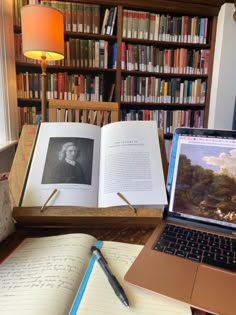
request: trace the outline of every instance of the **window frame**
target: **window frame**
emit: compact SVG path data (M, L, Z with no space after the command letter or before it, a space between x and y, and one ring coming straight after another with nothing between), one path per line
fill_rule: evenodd
M13 25L13 2L6 0L1 0L0 3L0 71L0 152L5 149L14 144L18 141L19 132L18 127L18 118L17 95L16 79L15 56L14 38Z

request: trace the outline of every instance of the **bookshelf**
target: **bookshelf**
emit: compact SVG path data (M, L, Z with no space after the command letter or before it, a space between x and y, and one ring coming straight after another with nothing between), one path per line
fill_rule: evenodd
M46 4L50 4L65 11L65 61L48 65L48 98L75 99L119 102L121 110L120 119L156 119L158 126L165 132L165 137L170 139L174 128L178 126L207 127L210 97L217 17L222 1L211 3L203 1L148 1L144 2L140 0L114 1L103 0L93 1L40 1ZM15 20L14 24L18 97L18 105L21 109L23 119L26 112L40 112L40 65L24 58L20 50L20 18L18 5L27 4L27 1L15 1L14 12ZM109 27L104 28L105 16L109 16L110 11L110 18ZM80 10L84 10L82 19ZM77 12L77 24L75 14Z

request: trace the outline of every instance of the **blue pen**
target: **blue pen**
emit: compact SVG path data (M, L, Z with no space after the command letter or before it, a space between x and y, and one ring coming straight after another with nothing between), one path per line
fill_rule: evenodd
M98 262L105 274L109 282L115 293L122 303L127 307L129 306L128 298L127 297L123 289L116 278L112 273L108 266L108 264L101 252L97 247L93 246L92 245L91 250L92 254L95 256Z

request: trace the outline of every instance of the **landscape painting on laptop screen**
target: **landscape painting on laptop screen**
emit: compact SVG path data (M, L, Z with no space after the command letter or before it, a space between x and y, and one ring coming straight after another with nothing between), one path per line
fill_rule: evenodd
M176 154L179 158L175 166L173 181L174 189L174 193L170 202L170 211L177 212L189 218L194 218L198 217L198 219L214 223L220 221L222 225L233 226L236 224L236 139L231 139L225 140L215 138L187 136L180 136Z

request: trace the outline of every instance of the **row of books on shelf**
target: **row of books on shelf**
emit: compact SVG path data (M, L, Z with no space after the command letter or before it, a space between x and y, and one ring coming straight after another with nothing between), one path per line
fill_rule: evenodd
M90 110L80 110L77 116L74 109L70 110L63 110L57 109L57 121L60 122L69 122L67 121L75 122L92 124L97 125L99 121L100 127L107 123L111 123L111 112L97 111L93 111L92 116ZM19 130L22 130L23 125L27 124L36 125L41 121L42 117L40 111L37 111L37 108L34 106L26 106L22 107L18 107L19 121ZM46 121L49 121L48 117L49 113L48 108L46 111ZM68 118L70 115L70 121Z
M174 16L167 14L152 13L145 11L138 11L134 10L124 9L123 12L123 20L122 33L123 37L132 38L161 41L192 43L207 44L208 22L208 18L195 16L196 17L186 16Z
M56 121L59 122L69 122L85 123L90 124L97 125L101 127L112 122L111 117L111 111L105 111L99 110L101 111L91 110L82 110L76 111L73 109L70 110L66 109L57 109L56 116Z
M41 112L37 110L36 106L27 106L23 107L18 107L18 117L19 127L19 131L22 129L23 125L27 124L34 125L35 125L42 121L40 120L42 119Z
M112 67L109 63L109 58L116 60L116 56L113 58L113 51L117 52L112 48L113 44L110 49L108 41L100 39L101 40L71 38L64 43L64 59L59 61L48 61L48 65L66 66L79 67L102 68L108 68L108 66ZM21 63L40 64L40 61L25 57L22 53L22 38L21 34L15 34L15 51L16 61ZM111 52L110 57L108 56Z
M109 42L105 40L101 39L100 40L88 39L71 38L65 42L64 56L64 60L62 60L61 65L68 66L80 67L101 68L108 68L110 65L108 61L110 57L109 54L112 51L109 46Z
M201 79L191 80L178 78L164 79L159 78L151 76L147 77L135 76L128 76L126 77L122 77L121 84L121 102L133 102L156 103L166 103L170 104L173 103L184 104L188 103L193 104L201 104L205 103L206 98L206 94L207 82Z
M59 72L57 73L47 73L46 91L46 95L47 99L57 99L74 100L81 99L79 100L98 101L104 101L104 78L103 74L98 75L94 75L86 74L88 75L78 74L71 74L64 72ZM17 94L18 98L29 99L41 99L41 73L35 73L25 72L23 73L18 73L16 77L17 79ZM112 89L113 85L108 87Z
M195 110L191 109L185 110L164 110L160 109L156 110L142 109L121 109L121 121L134 120L153 120L157 122L157 127L163 130L164 134L172 134L177 127L184 127L203 128L204 112L203 110Z
M152 76L148 77L132 76L122 77L121 84L121 102L165 103L169 104L173 103L184 104L188 103L193 104L205 104L207 83L203 79L189 80L178 78L163 79ZM57 73L47 73L47 85L46 87L48 99L75 99L104 101L104 74L97 75L71 74L64 72ZM16 74L17 82L17 93L18 98L33 99L37 99L41 98L41 73L24 72ZM106 89L114 93L114 84L111 83ZM110 95L108 100L112 100L113 95Z
M208 18L196 16L172 16L168 14L162 14L145 11L139 11L127 9L123 9L123 20L122 33L123 37L145 39L161 41L167 41L206 44L207 40L208 24ZM117 12L117 7L105 8L104 13L99 4L77 3L79 2L41 0L41 4L53 7L59 10L64 14L65 26L65 31L72 32L81 32L85 33L113 35ZM21 24L20 10L23 5L29 4L38 4L39 0L14 0L14 24L19 27Z
M201 50L182 48L162 49L159 47L137 44L131 44L122 42L121 59L121 70L129 70L166 73L187 74L202 74L207 75L208 71L209 59L210 50L199 49Z
M41 0L41 4L46 6L53 7L57 9L63 13L64 17L64 26L66 32L77 32L97 34L113 35L114 27L116 19L117 7L113 7L105 10L104 15L99 4L93 4L83 3L64 1L55 1ZM37 4L40 2L37 0L14 0L14 25L19 26L21 25L21 21L20 10L22 6L29 4ZM101 22L102 16L103 14L103 21L101 27Z
M121 49L121 70L152 72L183 74L206 75L208 74L209 57L210 51L207 49L190 49L184 48L162 49L153 45L131 44L122 42ZM64 43L64 59L60 61L49 61L48 65L97 68L109 68L116 69L117 63L117 44L116 42L109 44L108 41L101 39L87 39L71 38ZM16 61L23 63L32 63L39 64L39 60L35 60L25 57L22 53L22 38L21 34L15 34L15 49Z
M122 121L139 120L152 120L156 121L157 127L163 130L164 134L172 134L177 127L188 127L201 128L203 127L204 111L202 110L195 110L191 109L185 110L164 110L160 109L156 110L142 109L121 109L120 114L120 118ZM36 106L27 106L22 107L18 107L19 119L21 125L26 124L38 124L41 120L41 113L37 110ZM91 123L89 113L91 112L82 110L81 109L78 122ZM99 115L101 116L105 115L103 111L94 111L93 116L93 124L96 124L96 119ZM67 109L63 112L64 114L64 118L62 121L68 122L68 118ZM58 114L61 119L61 115L58 111ZM87 117L83 117L84 114ZM72 122L73 120L73 115L72 116ZM75 115L74 120L75 122ZM109 123L109 117L108 120Z

